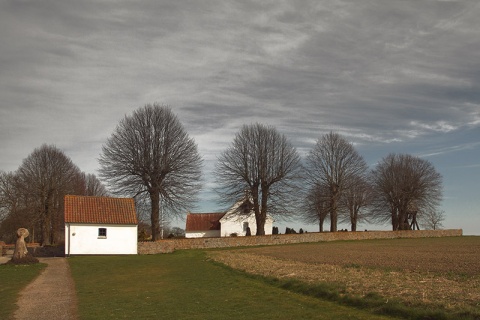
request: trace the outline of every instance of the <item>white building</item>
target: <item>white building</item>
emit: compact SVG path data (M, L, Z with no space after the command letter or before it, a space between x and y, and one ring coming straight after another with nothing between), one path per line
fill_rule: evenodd
M134 200L131 198L118 198L77 196L67 195L64 200L65 204L65 255L72 255L105 254L137 254L137 227L138 223L136 215Z
M249 199L244 199L234 204L227 212L215 213L188 213L186 221L186 238L215 237L246 236L248 228L250 230L250 235L256 235L256 222L255 215L252 209L252 205ZM265 235L271 235L272 233L274 219L268 214L265 224Z

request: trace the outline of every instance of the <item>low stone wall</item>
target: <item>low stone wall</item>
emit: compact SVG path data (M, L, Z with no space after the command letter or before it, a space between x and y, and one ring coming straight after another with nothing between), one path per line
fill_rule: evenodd
M58 246L49 246L43 247L38 243L26 243L27 248L28 252L32 254L35 257L65 257L64 249L64 245ZM5 244L4 242L0 242L0 256L5 255L10 256L14 254L15 244Z
M59 246L50 246L40 247L28 248L28 251L35 257L64 257L65 255L65 247L66 246L63 245Z
M349 240L387 239L402 238L416 238L443 237L462 236L463 232L462 229L452 229L448 230L426 230L404 231L376 231L354 232L335 232L292 234L259 236L239 237L206 238L184 239L167 239L154 242L138 242L138 254L148 254L169 253L176 250L195 249L218 248L246 246L275 245L328 241Z
M5 242L0 242L1 253L0 256L3 255L11 255L14 253L15 245L16 244L5 244ZM26 243L27 249L28 250L30 251L33 247L33 249L40 247L40 244L38 243Z

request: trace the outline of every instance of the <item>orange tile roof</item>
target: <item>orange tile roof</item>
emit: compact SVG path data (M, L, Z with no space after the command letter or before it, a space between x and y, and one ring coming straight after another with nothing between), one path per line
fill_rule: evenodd
M64 199L65 209L65 223L80 223L103 224L138 224L135 208L134 199L132 198L120 198L102 197L84 196L66 195Z
M216 230L220 230L220 219L225 215L225 211L221 213L188 213L186 221L186 231L199 231Z

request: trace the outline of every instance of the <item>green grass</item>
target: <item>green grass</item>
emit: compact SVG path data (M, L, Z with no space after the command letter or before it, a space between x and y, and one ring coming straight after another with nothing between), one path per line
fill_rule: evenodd
M33 279L39 275L46 265L44 264L18 265L4 264L0 266L0 296L2 300L0 310L0 319L12 319L14 311L16 310L16 301L20 291L30 283Z
M195 250L177 252L173 254L142 256L92 256L74 257L69 260L77 291L80 319L248 319L256 318L267 319L392 319L388 317L375 315L367 311L343 305L281 288L271 284L261 278L249 276L206 260L204 252Z

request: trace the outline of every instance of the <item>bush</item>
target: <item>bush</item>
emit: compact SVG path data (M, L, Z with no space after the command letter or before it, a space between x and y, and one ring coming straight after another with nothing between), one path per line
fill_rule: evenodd
M286 234L296 234L297 232L292 228L290 228L286 227L285 235Z

